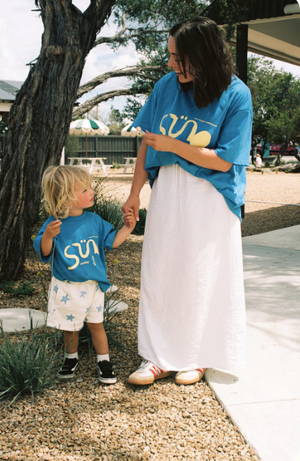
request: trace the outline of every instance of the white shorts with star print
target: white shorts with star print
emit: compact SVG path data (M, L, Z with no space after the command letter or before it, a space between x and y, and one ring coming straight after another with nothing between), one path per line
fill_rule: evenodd
M48 309L47 326L53 327L65 331L78 331L83 327L84 322L93 323L103 323L104 297L104 293L101 289L96 281L77 282L63 281L58 280L53 275L50 286L48 297Z

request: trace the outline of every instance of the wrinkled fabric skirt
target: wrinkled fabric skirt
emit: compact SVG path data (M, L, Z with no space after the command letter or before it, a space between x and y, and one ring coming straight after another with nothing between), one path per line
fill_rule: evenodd
M240 219L230 211L222 195L207 180L196 178L176 165L161 167L157 178L154 183L148 209L142 256L141 290L139 314L138 337L139 354L144 358L153 362L164 370L186 370L198 368L210 368L233 369L241 366L244 362L245 350L245 306Z

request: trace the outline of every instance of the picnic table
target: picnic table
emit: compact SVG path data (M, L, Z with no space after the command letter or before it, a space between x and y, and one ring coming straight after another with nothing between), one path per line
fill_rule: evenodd
M127 161L126 162L124 165L123 169L123 173L126 173L127 169L134 169L136 164L137 158L138 157L127 157L123 159Z
M68 164L78 166L83 166L89 168L89 173L92 174L94 170L102 170L106 177L108 175L107 172L106 166L103 162L107 159L103 157L68 157L70 163Z

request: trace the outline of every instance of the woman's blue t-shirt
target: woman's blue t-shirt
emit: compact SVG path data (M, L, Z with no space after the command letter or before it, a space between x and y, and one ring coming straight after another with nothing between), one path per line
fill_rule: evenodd
M203 168L188 161L171 152L156 151L149 146L147 152L145 168L148 172L151 186L157 176L160 166L177 164L193 175L207 180L222 194L231 211L241 218L241 207L245 202L246 172L245 168L249 163L251 144L252 112L251 94L247 86L238 78L234 76L230 85L218 100L203 109L198 109L193 100L193 90L183 91L179 85L175 71L171 72L158 81L148 100L133 123L134 127L140 127L144 131L167 135L192 145L214 149L219 157L233 164L228 172L224 172Z

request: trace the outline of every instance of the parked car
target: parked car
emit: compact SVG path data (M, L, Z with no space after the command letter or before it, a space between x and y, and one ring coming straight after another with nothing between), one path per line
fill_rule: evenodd
M269 150L270 154L278 154L280 150L281 146L281 144L276 144L270 143L270 147ZM283 155L293 155L294 147L292 143L290 143L290 144ZM256 147L257 153L261 154L262 146L262 145L260 142Z

